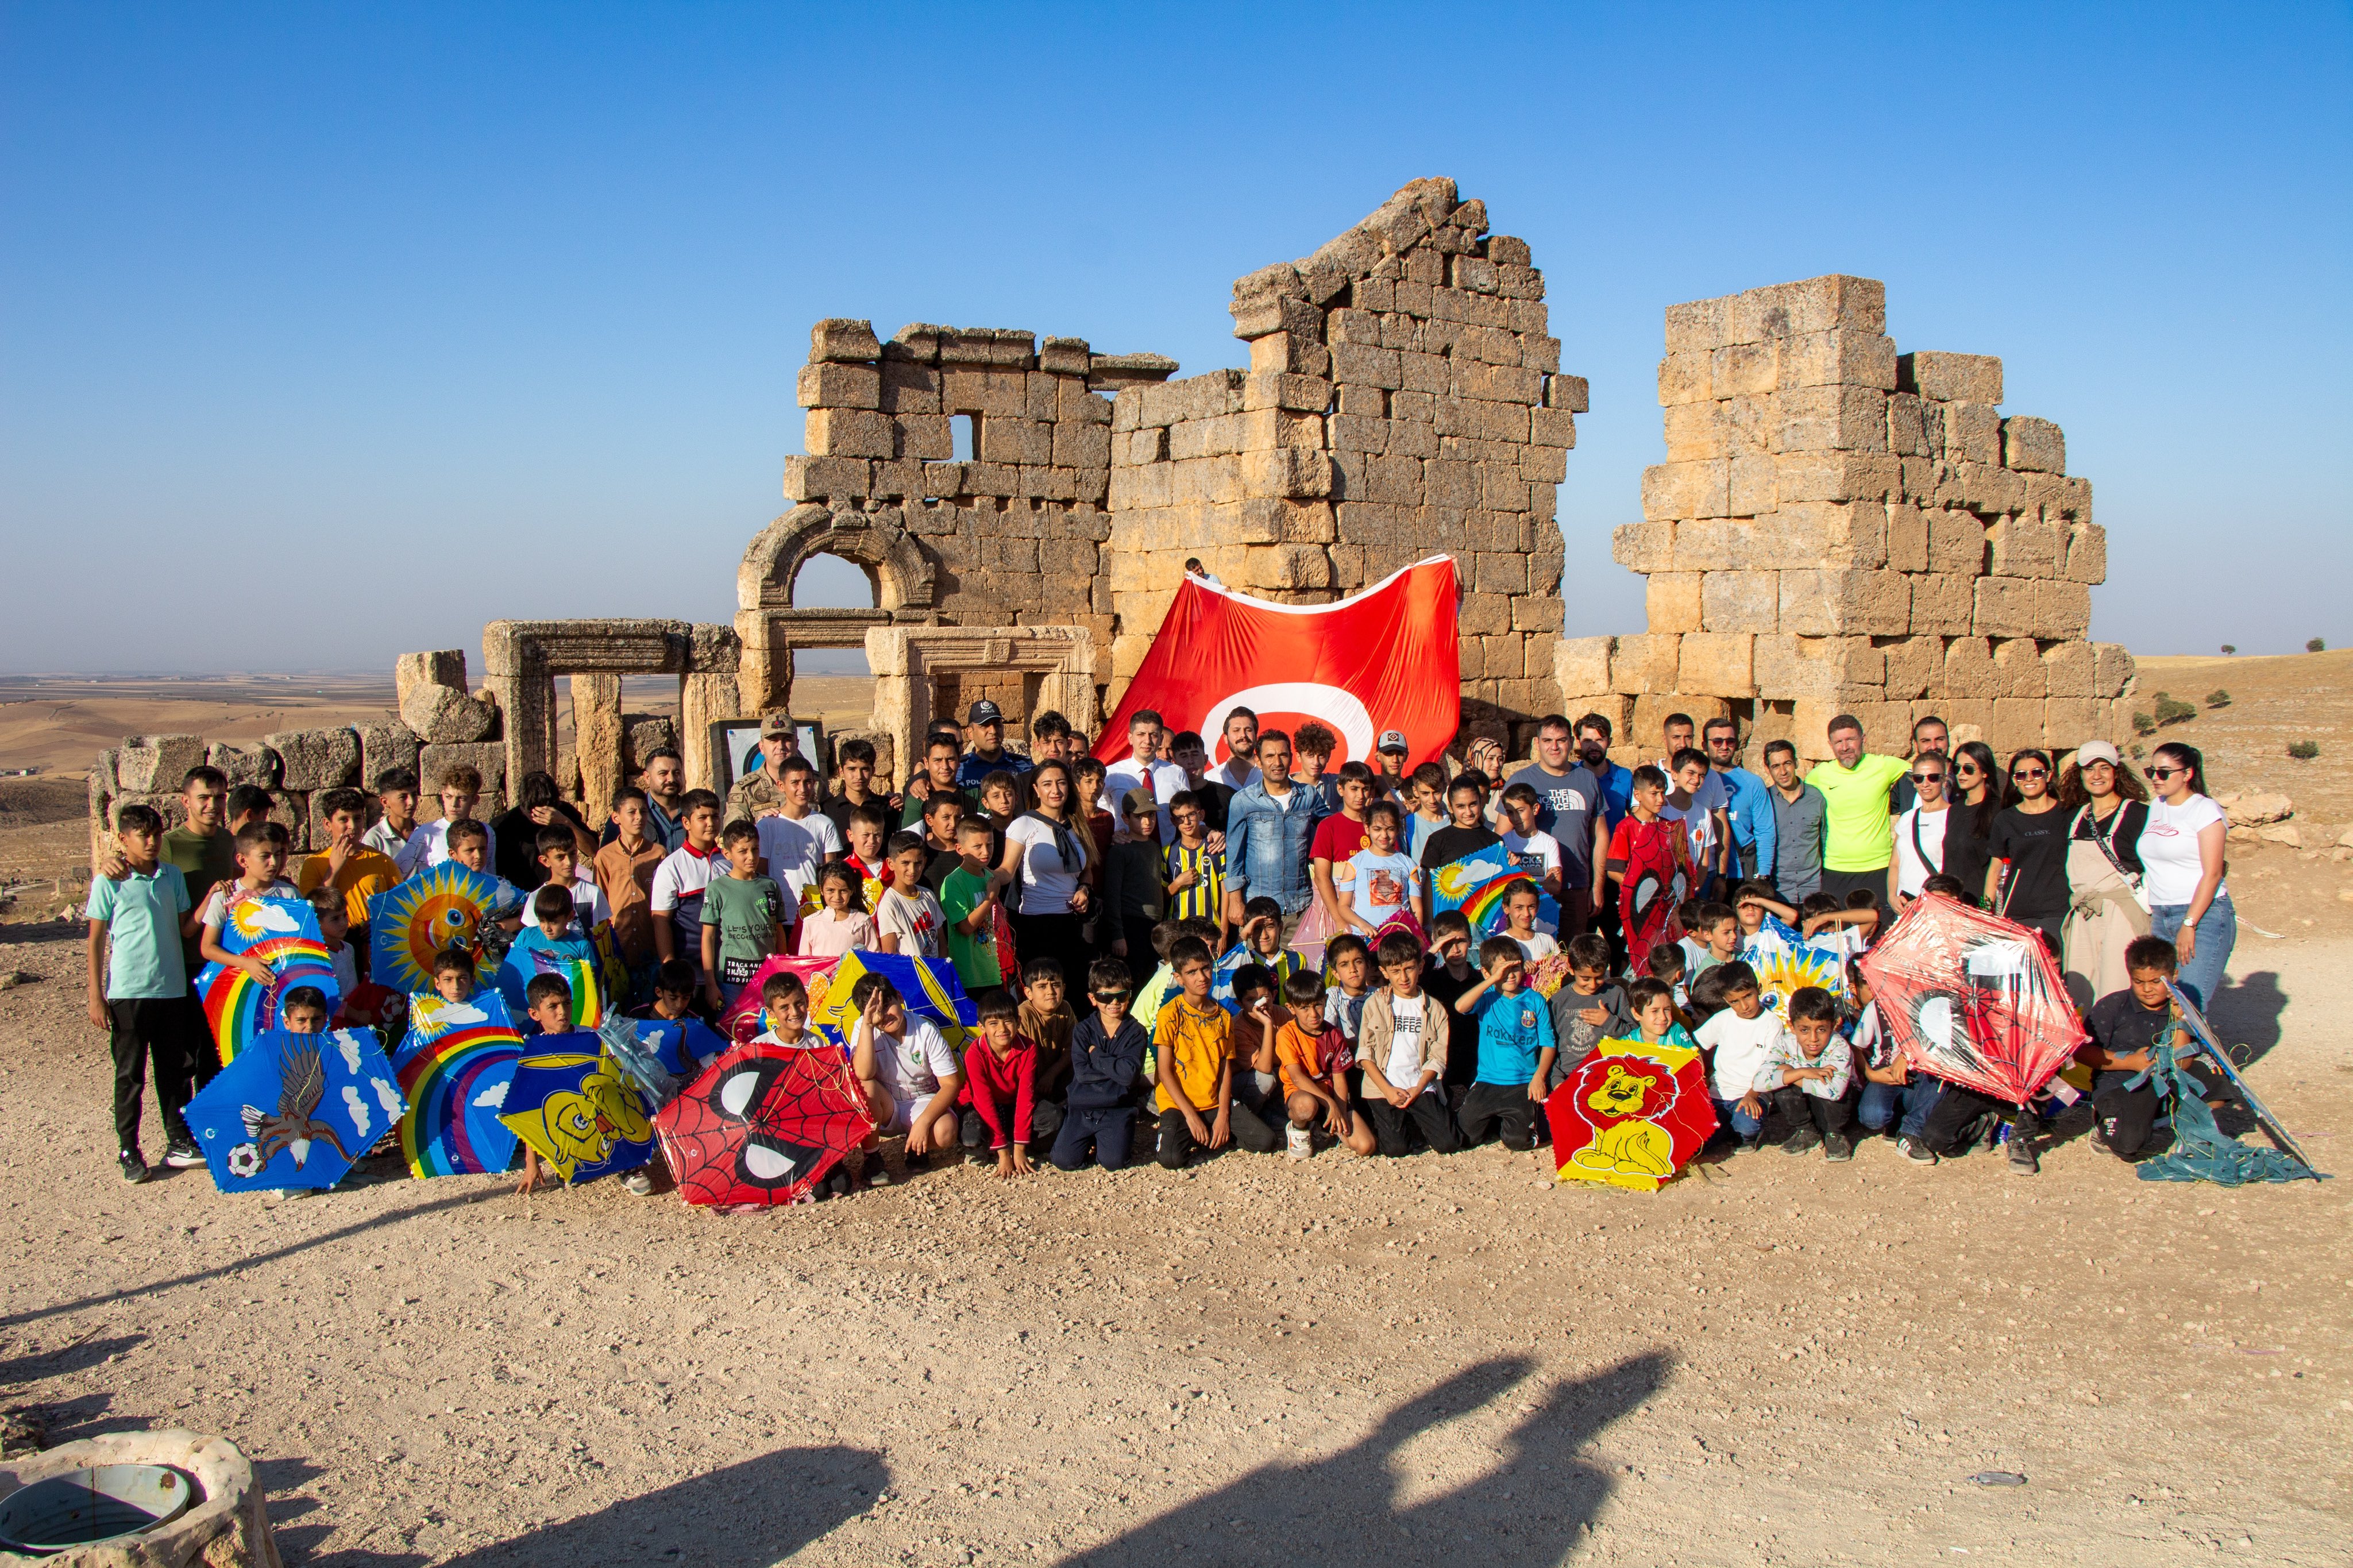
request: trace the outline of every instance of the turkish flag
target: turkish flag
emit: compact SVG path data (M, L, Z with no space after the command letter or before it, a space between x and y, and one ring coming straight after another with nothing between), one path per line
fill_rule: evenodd
M1188 578L1178 592L1141 668L1097 741L1093 752L1107 763L1128 755L1128 717L1142 709L1158 710L1170 731L1193 731L1204 736L1213 764L1224 760L1223 722L1237 707L1255 711L1261 730L1294 731L1308 720L1321 721L1339 738L1331 766L1351 760L1370 763L1381 732L1398 730L1409 744L1409 769L1437 757L1457 731L1460 717L1457 582L1451 557L1435 556L1403 570L1354 597L1324 605L1286 605L1258 599Z

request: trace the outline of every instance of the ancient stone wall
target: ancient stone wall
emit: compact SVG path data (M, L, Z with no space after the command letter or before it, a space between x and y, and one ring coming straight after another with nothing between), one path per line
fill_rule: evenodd
M1234 284L1234 334L1250 343L1250 366L1120 392L1112 422L1107 585L1118 624L1112 644L1112 703L1138 668L1181 580L1183 560L1196 555L1229 586L1276 600L1319 603L1356 592L1430 554L1452 554L1461 581L1461 675L1466 730L1521 730L1554 705L1550 647L1561 629L1562 542L1556 521L1556 491L1588 393L1584 378L1559 374L1559 342L1549 334L1543 280L1524 241L1490 233L1483 202L1460 200L1451 179L1409 184L1361 223L1303 258L1260 269Z
M1999 750L2119 736L2118 700L2131 686L2132 658L2119 645L2089 643L2090 586L2105 578L2105 531L2093 521L2090 482L2066 474L2063 434L2046 419L2001 415L2002 363L1989 355L1899 352L1886 332L1883 284L1832 275L1669 308L1659 380L1669 458L1643 474L1643 521L1616 530L1615 558L1647 577L1648 631L1639 636L1567 639L1556 649L1556 680L1571 712L1601 710L1651 751L1666 711L1736 715L1760 739L1790 738L1807 758L1827 755L1826 721L1840 711L1857 714L1875 745L1894 750L1914 719L1932 711Z

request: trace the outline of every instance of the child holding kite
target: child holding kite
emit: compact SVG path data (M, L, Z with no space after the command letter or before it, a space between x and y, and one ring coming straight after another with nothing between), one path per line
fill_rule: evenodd
M1658 767L1644 765L1632 773L1629 812L1611 835L1607 865L1608 874L1620 883L1620 911L1632 971L1644 973L1652 946L1679 940L1681 933L1674 910L1694 884L1685 824L1661 815L1666 797L1666 779Z
M1482 978L1454 1004L1454 1011L1477 1020L1477 1073L1461 1103L1458 1118L1466 1147L1482 1143L1491 1131L1499 1131L1504 1147L1521 1152L1534 1148L1534 1114L1548 1095L1557 1048L1546 1000L1525 985L1526 962L1515 939L1507 935L1489 939L1481 948Z
M1628 1038L1636 1026L1626 999L1624 987L1610 976L1610 954L1607 936L1589 931L1572 938L1565 951L1569 965L1569 980L1550 998L1550 1010L1557 1053L1556 1065L1565 1070L1584 1059L1602 1038Z
M220 933L236 906L250 899L299 899L297 888L281 874L287 860L289 836L283 825L265 820L249 824L237 831L233 843L240 874L236 880L216 884L202 906L200 953L206 962L244 970L257 984L268 988L275 983L275 973L258 953L232 954L220 945Z

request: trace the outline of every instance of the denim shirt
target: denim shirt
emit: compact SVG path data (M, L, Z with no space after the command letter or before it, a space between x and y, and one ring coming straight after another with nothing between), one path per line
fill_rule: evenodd
M1318 822L1330 814L1316 789L1296 785L1278 803L1259 781L1236 793L1229 806L1226 849L1227 886L1231 893L1275 898L1288 916L1303 910L1314 897L1309 867L1313 837Z

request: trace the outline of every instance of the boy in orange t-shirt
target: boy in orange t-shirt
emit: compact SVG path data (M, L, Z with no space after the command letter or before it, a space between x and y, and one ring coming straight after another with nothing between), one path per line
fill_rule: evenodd
M1301 971L1283 983L1283 994L1291 1015L1276 1032L1275 1050L1284 1109L1289 1118L1288 1151L1292 1158L1310 1157L1318 1128L1358 1155L1368 1156L1377 1149L1377 1137L1366 1117L1355 1110L1347 1076L1355 1050L1337 1027L1324 1024L1324 984L1313 971Z

